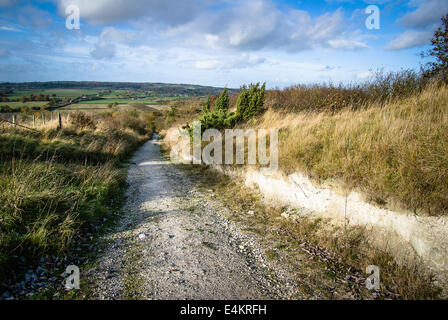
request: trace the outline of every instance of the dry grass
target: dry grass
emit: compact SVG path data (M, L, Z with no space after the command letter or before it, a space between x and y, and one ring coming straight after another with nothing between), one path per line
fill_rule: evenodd
M270 260L278 259L280 263L288 264L297 274L297 281L302 284L305 291L312 292L326 299L345 299L350 297L360 299L372 299L372 293L367 290L363 284L359 286L347 279L347 275L356 275L356 277L366 277L365 270L368 265L375 265L380 268L381 286L377 298L394 299L433 299L438 297L440 289L434 286L432 276L422 267L418 265L398 265L390 255L371 246L366 239L365 232L362 228L349 227L345 230L339 227L332 225L326 220L306 216L294 215L295 219L287 219L281 216L285 209L280 207L266 205L257 192L252 191L239 182L205 167L193 166L182 166L186 171L193 175L204 184L204 188L213 189L226 206L233 214L229 218L241 224L245 231L259 235L270 249L266 250L265 255ZM306 259L302 258L303 248L312 255ZM254 215L247 215L248 210L255 211Z
M58 129L56 120L37 127L37 132L18 128L8 127L0 128L0 281L21 270L17 269L19 259L31 264L44 254L60 254L70 248L73 238L79 235L82 230L93 226L111 213L108 209L112 199L119 197L125 186L125 174L120 163L153 134L153 115L136 112L117 112L109 114L93 115L77 114L66 120L62 129Z
M326 112L312 112L286 113L270 109L254 123L249 124L261 128L279 128L279 166L286 172L303 171L318 181L336 179L348 186L360 189L372 200L383 205L390 202L398 202L406 208L418 213L433 215L448 214L448 86L439 87L434 85L425 89L421 94L386 104L369 105L359 110L345 109L333 115Z
M401 70L403 71L386 73L381 71L377 71L372 79L363 83L355 83L343 85L326 84L304 85L297 85L281 90L271 90L267 92L266 99L266 106L272 109L289 112L313 111L316 112L327 112L334 113L347 108L354 110L361 109L371 104L386 103L395 101L418 94L432 81L423 77L418 73L411 70Z

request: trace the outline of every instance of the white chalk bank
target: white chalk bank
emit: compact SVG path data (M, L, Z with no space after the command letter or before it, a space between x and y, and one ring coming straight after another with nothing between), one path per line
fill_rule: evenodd
M249 168L241 169L235 169L230 167L216 166L217 170L231 176L238 176L243 179L248 187L257 188L267 201L296 208L305 214L331 219L333 223L343 225L346 220L348 225L365 227L370 242L380 249L385 250L392 254L399 263L407 263L416 259L421 262L433 272L442 284L448 284L448 217L435 217L417 216L410 212L397 212L378 207L364 201L359 193L352 192L345 196L329 188L315 186L306 176L298 172L287 176L279 174L273 175L266 175L258 170Z

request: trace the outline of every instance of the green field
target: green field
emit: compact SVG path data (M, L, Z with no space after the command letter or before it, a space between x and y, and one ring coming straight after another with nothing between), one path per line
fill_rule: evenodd
M55 94L56 96L61 97L67 96L68 97L75 97L85 95L89 95L96 94L102 90L98 89L51 89L47 90L15 90L13 94L6 95L10 99L18 99L23 96L46 94L51 95Z
M26 103L18 102L0 102L0 107L4 106L8 106L13 109L19 109L26 106L27 107L42 107L46 105L48 103L45 101L33 101L29 102L24 102Z
M80 104L112 104L115 102L119 104L142 103L140 104L156 104L155 100L141 100L123 99L98 99L100 100L81 101Z
M122 107L127 107L140 109L144 109L152 105L157 109L163 109L163 105L173 101L188 99L188 96L176 96L170 93L165 96L153 96L145 90L119 89L111 90L99 87L92 88L68 89L53 88L49 87L49 89L29 89L15 90L10 94L6 94L6 98L13 101L0 102L0 107L4 107L2 112L20 112L20 109L25 107L32 108L39 107L43 108L47 106L48 101L31 101L23 103L19 101L24 96L28 98L32 95L36 96L43 95L48 95L52 97L56 96L58 101L61 102L76 98L85 96L89 99L93 100L80 101L61 109L65 111L88 111L101 112L101 109L108 109L108 105L116 103ZM5 109L6 105L11 109ZM101 96L96 95L101 94Z
M144 104L134 103L129 104L121 104L116 108L108 108L106 104L74 104L64 107L57 109L57 112L79 112L77 111L86 112L113 112L117 110L133 110L135 109L143 111L156 110L162 110L168 107L167 106L161 105L155 105L147 106Z

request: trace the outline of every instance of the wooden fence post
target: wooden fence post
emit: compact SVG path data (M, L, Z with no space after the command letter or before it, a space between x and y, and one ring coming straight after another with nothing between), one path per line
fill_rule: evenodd
M12 116L12 122L14 127L16 127L16 120L17 122L16 116L14 113Z
M37 115L33 114L33 127L37 126L36 125L36 116Z
M43 125L47 124L46 123L45 119L46 121L45 116L45 115L43 112L42 115Z
M62 127L62 118L61 113L58 112L58 120L59 124L58 128L61 129Z

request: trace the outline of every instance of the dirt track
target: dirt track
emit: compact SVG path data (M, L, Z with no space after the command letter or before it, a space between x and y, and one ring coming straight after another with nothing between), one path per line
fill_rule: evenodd
M94 284L93 297L97 299L284 299L292 298L293 287L287 278L272 280L272 271L266 267L256 241L242 234L237 227L225 219L221 211L226 210L209 195L201 193L194 182L174 165L162 157L159 141L151 139L133 157L128 178L129 187L127 203L124 208L125 213L116 232L107 237L108 245L93 274Z

